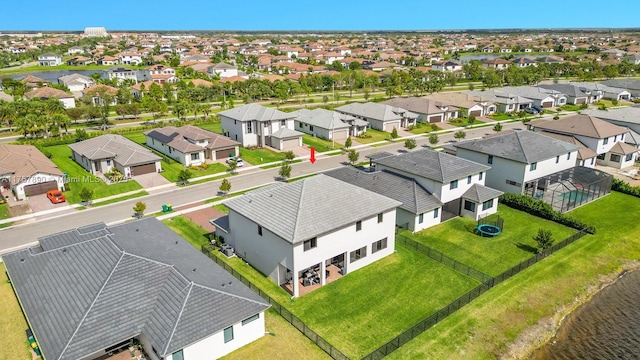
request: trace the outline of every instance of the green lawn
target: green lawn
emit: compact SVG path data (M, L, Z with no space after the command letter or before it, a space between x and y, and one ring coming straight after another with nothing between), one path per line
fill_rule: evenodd
M435 125L435 129L431 127L431 124L427 124L418 122L414 128L410 130L411 133L416 134L421 134L428 133L434 131L441 130L441 128L436 126Z
M303 137L303 143L310 147L314 147L316 152L324 152L342 148L345 144L342 142L333 142L329 140L322 139L308 134L304 134Z
M202 245L208 244L209 240L208 236L209 232L200 226L183 216L178 216L164 220L163 223L186 240L192 245L199 250L201 250Z
M248 149L244 148L240 148L240 154L242 159L246 162L252 165L258 165L273 162L285 160L286 157L284 152L276 152L267 148L261 148L253 150Z
M622 271L623 265L640 258L640 229L637 225L637 215L640 211L640 199L619 193L613 192L607 196L570 212L571 216L596 226L598 232L594 235L588 235L557 253L499 285L387 357L389 359L469 359L526 358L527 346L535 346L533 336L513 348L523 350L518 352L510 351L510 346L523 331L532 329L533 325L544 319L542 327L548 329L549 318L553 318L556 325L563 315L575 308L576 302L586 301L607 275L612 280Z
M28 326L22 312L19 304L7 277L4 264L0 262L0 302L3 306L0 306L0 337L0 360L24 360L32 358L28 341L25 332Z
M382 141L390 139L390 133L368 128L365 134L366 137L354 137L353 140L361 144L365 144Z
M196 126L213 132L218 134L222 134L222 129L220 120L209 123L205 123L196 125Z
M3 203L5 204L0 204L0 219L6 219L10 217L9 211L8 208L8 203Z
M71 149L66 145L59 145L44 148L52 155L51 160L57 165L59 169L67 174L68 178L68 183L64 185L68 190L64 192L66 198L69 203L80 203L79 192L84 187L94 191L94 199L115 195L131 191L142 189L142 186L133 180L117 183L107 185L100 179L92 175L77 163L71 159Z
M504 219L504 229L500 235L492 238L484 237L474 234L477 224L474 220L458 217L438 225L413 234L407 232L403 234L471 267L493 276L497 275L533 255L537 243L532 238L540 228L552 231L554 240L559 241L573 234L574 230L550 221L539 218L503 205L499 205L499 215Z
M570 104L566 104L559 107L564 111L577 111L581 110L581 106L579 105Z
M226 214L228 214L229 210L227 206L221 203L213 206L216 210L220 211Z
M511 118L513 117L508 114L503 113L499 113L497 114L493 114L488 116L488 118L492 119L497 121L513 119Z
M456 126L468 126L470 125L467 120L468 119L454 119L448 121L448 124ZM472 125L484 124L484 122L479 120L474 120L473 124Z

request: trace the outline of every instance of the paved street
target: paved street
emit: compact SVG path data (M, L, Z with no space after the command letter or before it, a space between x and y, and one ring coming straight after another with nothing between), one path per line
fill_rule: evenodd
M147 205L147 213L160 210L163 204L172 204L174 208L182 205L199 202L205 199L217 196L220 180L200 184L153 194L147 196L84 210L72 210L62 213L52 214L36 217L21 224L10 228L0 229L0 254L12 248L33 243L39 237L77 227L102 221L108 224L121 222L131 218L133 213L132 208L136 201L144 201ZM232 192L264 185L275 181L279 168L256 171L249 171L229 178L232 185ZM313 165L309 161L293 164L291 177L297 177L308 174L320 172L348 164L346 155L326 156L320 155L317 161ZM382 146L366 146L359 149L360 155L360 161L365 161L364 156L376 152L385 151L394 153L404 148L404 141ZM493 132L490 126L466 131L467 139L480 137ZM504 129L526 128L521 122L504 124ZM416 138L418 146L428 146L428 138L423 135ZM440 135L440 144L453 140L453 133Z

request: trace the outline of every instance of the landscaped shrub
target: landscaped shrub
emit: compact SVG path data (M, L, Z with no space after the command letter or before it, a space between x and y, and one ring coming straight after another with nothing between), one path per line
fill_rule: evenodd
M515 209L526 212L535 216L550 220L566 226L592 234L596 233L596 230L594 226L586 224L576 219L554 210L551 205L541 200L537 200L531 197L524 195L507 193L500 196L499 200L501 203Z
M640 187L636 186L635 187L630 185L629 183L619 179L614 178L612 184L612 190L627 194L632 196L639 197L640 197Z

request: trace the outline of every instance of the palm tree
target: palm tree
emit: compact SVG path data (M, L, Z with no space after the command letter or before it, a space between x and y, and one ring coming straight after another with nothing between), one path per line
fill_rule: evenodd
M67 115L63 114L54 114L51 119L54 124L60 128L63 128L66 134L68 131L68 127L71 123L71 119Z

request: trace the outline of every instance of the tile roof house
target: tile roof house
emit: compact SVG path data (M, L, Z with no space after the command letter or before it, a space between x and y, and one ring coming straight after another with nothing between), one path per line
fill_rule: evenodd
M161 158L150 150L145 148L134 142L120 135L112 134L107 134L68 145L72 151L72 159L92 174L96 174L97 172L106 173L116 169L127 178L134 176L161 171Z
M611 87L623 89L629 91L632 97L640 97L640 80L634 79L608 79L610 80L601 81L600 83ZM637 56L639 55L634 55Z
M40 238L38 246L3 255L7 272L26 318L44 357L48 359L96 359L118 350L127 349L135 339L152 358L173 359L218 358L264 336L264 311L271 306L247 287L153 217L110 227L101 223L78 228Z
M325 175L319 175L291 183L277 183L223 202L229 209L229 215L212 221L216 228L216 233L235 249L235 253L279 285L284 285L296 297L301 294L301 288L315 284L325 285L332 278L327 278L326 272L346 275L394 252L395 211L400 202Z
M459 117L459 110L457 107L424 97L397 97L381 102L384 104L405 109L414 113L418 114L417 121L421 122L430 123L444 122Z
M335 108L335 110L341 113L350 115L368 122L370 128L382 131L392 132L394 128L399 129L415 125L418 115L405 109L379 103L368 102L366 103L352 103Z
M594 117L622 127L627 127L636 132L636 133L640 133L640 107L620 107L614 109L610 108L606 110L590 109L583 110L581 113L582 114Z
M497 212L497 198L502 192L485 186L486 172L492 167L438 151L425 149L392 156L387 156L375 159L376 170L382 170L413 179L421 186L443 203L442 210L439 215L439 221L444 221L457 216L465 216L476 220L480 217ZM482 203L474 203L473 199L478 190L487 197Z
M58 54L50 53L43 53L45 54L38 55L38 62L39 66L57 66L62 64L62 56Z
M558 120L546 120L529 122L528 126L535 131L539 131L573 136L581 142L597 153L597 164L619 168L625 168L633 165L637 157L637 149L632 151L633 146L626 144L627 146L617 145L618 141L624 144L625 136L629 131L624 127L618 126L593 116L583 114L579 114L562 118Z
M500 112L507 113L520 111L532 106L534 100L515 94L506 92L501 89L489 89L482 91L465 91L463 93L483 99L484 101L491 102L497 105L497 111Z
M323 173L326 175L360 187L401 202L396 211L396 226L402 227L415 232L439 224L442 205L441 201L412 178L403 176L387 171L379 171L369 172L356 169L352 167L343 167Z
M21 79L20 82L24 84L29 88L36 88L44 86L48 86L50 83L50 81L40 78L30 74Z
M459 112L458 116L462 115L479 117L482 116L486 116L495 113L498 107L492 102L487 101L477 96L456 92L442 92L440 93L435 93L422 97L448 106L457 108Z
M320 108L311 110L307 109L302 109L292 112L295 116L295 128L299 131L318 137L329 140L345 141L350 136L357 136L365 132L367 124L363 121L352 116Z
M229 64L221 62L207 68L207 73L211 75L216 75L222 78L227 78L237 76L239 76L237 66Z
M73 93L76 98L80 98L82 95L82 90L90 87L94 85L94 80L90 77L79 74L70 74L58 78L58 83L64 85Z
M592 92L597 92L602 94L601 97L607 99L619 100L624 100L629 101L631 96L630 92L623 88L619 88L606 85L602 83L588 82L575 82L571 83L581 88L584 88Z
M535 86L517 86L515 87L504 87L500 89L505 92L515 94L533 100L533 105L545 108L555 107L565 105L567 102L567 96L558 91Z
M48 158L38 150L35 146L29 145L18 145L0 144L0 187L5 187L11 189L17 199L25 200L27 196L39 195L51 190L63 190L65 181L62 171Z
M51 87L39 87L41 88L36 88L26 93L25 96L28 99L43 99L56 98L64 105L65 109L71 108L75 108L75 99L73 95L69 94L64 91Z
M145 131L146 141L146 145L162 153L186 166L195 165L199 165L209 160L213 161L239 155L239 143L226 137L201 128L189 125L187 125L177 128L172 126L168 126Z
M270 146L279 150L288 150L297 147L302 146L302 133L294 130L294 121L295 115L290 113L285 113L276 109L270 108L257 104L247 104L217 113L221 119L222 128L226 136L240 143L243 147L256 146Z

